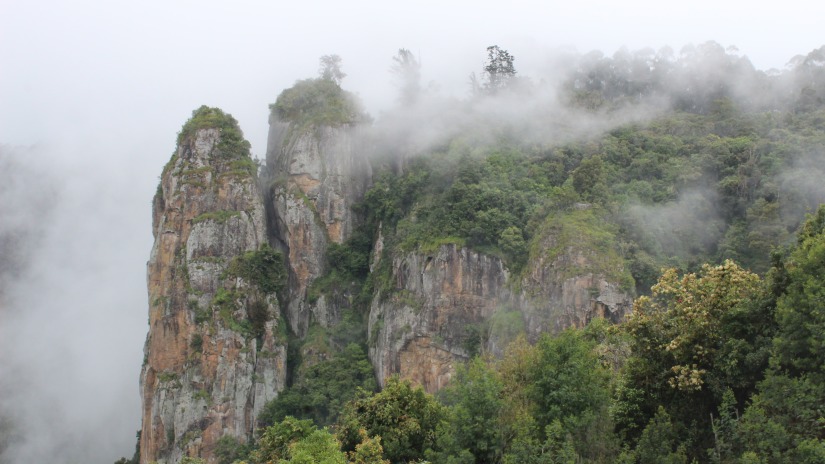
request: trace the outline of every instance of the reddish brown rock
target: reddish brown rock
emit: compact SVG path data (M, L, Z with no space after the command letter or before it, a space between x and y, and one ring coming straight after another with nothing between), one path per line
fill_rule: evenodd
M266 401L276 397L285 384L286 349L283 338L277 296L265 293L256 285L228 271L230 264L244 253L257 250L267 243L263 202L259 190L254 166L247 156L229 156L221 150L221 128L201 128L182 136L177 151L164 171L158 193L155 198L153 222L155 241L147 267L149 298L149 329L141 378L143 417L141 441L141 462L173 463L185 456L199 456L214 463L213 449L218 439L227 435L245 443L253 437L256 416ZM251 313L256 315L257 328L251 328Z

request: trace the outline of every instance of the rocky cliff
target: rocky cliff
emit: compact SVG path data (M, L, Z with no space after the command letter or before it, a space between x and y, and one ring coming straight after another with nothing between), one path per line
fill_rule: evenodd
M290 285L286 310L292 331L301 337L305 335L311 319L327 328L340 319L340 307L323 296L316 301L308 302L307 289L324 271L326 251L329 243L343 243L351 234L357 222L351 207L363 197L371 178L370 166L358 144L358 128L354 125L312 125L284 122L271 115L267 155L267 164L273 179L269 196L273 205L275 234L287 251L290 270Z
M603 230L598 216L585 205L561 216L549 217L536 241L525 269L513 277L500 259L454 245L443 245L433 252L416 251L396 254L391 267L392 290L377 293L371 304L369 319L369 355L382 386L388 376L396 373L421 385L429 392L437 391L449 381L457 363L481 351L500 355L507 344L522 332L533 342L544 332L556 333L570 326L583 326L593 318L600 317L617 322L629 312L632 304L632 280L616 250L612 235Z
M605 229L607 223L588 204L579 204L573 210L548 217L536 240L521 281L518 305L524 315L525 327L529 339L534 340L543 332L555 333L569 326L582 327L595 317L606 318L614 322L621 321L631 308L633 299L633 279L620 256L612 233Z
M443 245L432 253L412 252L395 257L392 263L393 288L389 294L378 292L371 305L369 317L370 358L373 363L379 383L383 386L388 376L397 373L422 385L428 392L434 392L447 384L458 361L465 360L478 351L483 323L510 298L506 285L508 273L501 260L454 245Z
M216 109L200 108L180 133L177 150L164 170L154 202L153 228L155 241L147 267L149 298L149 328L141 377L143 407L141 462L177 463L183 456L202 456L212 463L215 441L226 435L243 442L250 440L255 429L255 419L265 402L275 397L285 384L285 333L279 310L277 287L279 256L268 248L264 208L256 177L257 166L249 157L248 148L233 118ZM262 281L261 276L273 277Z
M177 151L166 166L154 202L154 244L148 266L150 327L141 379L143 398L141 461L177 462L184 456L200 456L213 463L216 441L226 435L242 443L253 439L257 417L267 401L276 398L287 382L287 341L291 332L300 356L290 360L296 376L333 346L322 338L333 332L347 309L348 325L366 320L369 354L380 384L396 372L434 392L447 385L458 363L480 352L500 354L508 342L524 332L533 341L543 332L555 332L600 316L619 321L630 308L632 282L617 251L614 235L587 205L548 218L534 239L525 268L513 275L500 258L451 243L429 249L401 250L394 236L378 224L366 284L348 282L312 293L314 282L327 278L327 250L334 244L344 244L360 224L353 210L371 184L371 169L360 143L359 124L286 121L271 113L266 165L266 188L262 193L248 146L234 120L217 109L200 108L179 135ZM375 289L368 305L370 290L356 297L352 290ZM370 237L363 227L356 237Z

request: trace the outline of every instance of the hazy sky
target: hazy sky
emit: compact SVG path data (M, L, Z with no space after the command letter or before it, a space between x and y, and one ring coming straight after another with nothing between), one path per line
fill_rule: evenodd
M510 51L522 76L548 71L548 51L563 47L582 52L598 49L611 56L622 45L632 49L670 45L677 52L683 45L713 40L725 47L735 46L760 69L782 68L793 55L805 54L825 43L821 22L825 14L825 3L802 0L764 3L699 0L683 3L656 1L584 1L564 2L510 0L498 4L487 1L213 1L209 0L77 1L0 0L0 146L36 146L36 150L13 150L36 172L43 172L42 186L28 181L3 201L30 214L32 228L42 230L42 243L32 251L30 268L13 290L9 315L0 315L0 388L13 390L18 415L25 408L28 418L20 424L38 430L44 457L56 452L60 436L81 446L74 455L105 463L131 453L139 420L138 378L147 323L145 268L151 245L151 199L162 167L174 149L175 135L192 110L203 104L220 107L236 116L258 157L265 152L268 104L297 79L316 76L319 55L337 53L344 59L344 87L359 94L374 117L392 98L389 67L397 48L407 47L420 57L424 82L434 81L444 93L466 94L468 73L480 70L487 45L497 44ZM57 192L52 211L23 207L33 191L49 187Z

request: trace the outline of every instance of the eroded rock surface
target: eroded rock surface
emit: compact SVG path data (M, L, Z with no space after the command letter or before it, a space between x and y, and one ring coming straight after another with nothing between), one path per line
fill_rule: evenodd
M387 295L378 293L372 303L369 317L370 357L382 387L390 375L396 373L421 385L429 392L434 392L446 385L454 372L456 362L467 359L477 347L483 323L510 298L506 285L508 273L501 260L455 245L443 245L433 253L411 252L393 259L392 268L394 291Z
M449 382L457 363L482 350L500 356L507 344L521 333L533 342L543 332L556 333L570 326L582 327L593 318L602 317L618 323L631 310L633 294L626 289L629 276L609 243L599 250L586 234L577 235L555 227L547 227L522 273L513 277L500 259L454 245L443 245L431 254L419 251L397 254L393 259L391 269L392 291L376 294L371 306L369 320L370 356L381 386L392 373L412 380L433 393ZM519 279L518 285L513 285L512 278ZM510 290L514 287L519 289L514 295Z
M287 306L287 312L292 330L300 336L304 336L312 319L326 327L339 321L341 308L322 299L320 303L307 301L307 289L323 273L326 253L329 243L344 243L358 223L351 207L364 196L371 179L371 168L358 145L358 127L353 125L329 126L301 126L280 121L273 115L271 119L267 156L267 163L274 179L270 192L271 200L274 204L276 233L287 250L290 267L290 289Z
M631 287L632 279L625 267L624 260L617 255L613 245L609 243L600 243L588 234L570 230L565 218L555 226L546 228L539 238L539 245L528 262L522 281L518 304L523 314L528 338L533 341L543 332L556 333L570 326L582 327L595 317L606 318L614 322L620 322L631 310L633 298ZM586 218L589 213L577 211L570 214Z
M255 419L265 402L276 397L286 381L286 349L277 296L239 275L237 261L267 244L263 203L256 178L255 164L246 156L231 156L223 151L221 128L201 128L181 137L177 151L164 171L154 203L153 225L155 241L147 267L149 298L149 328L141 377L143 409L141 444L141 462L176 463L184 456L199 456L215 463L214 446L219 438L228 435L243 443L251 440L256 426Z

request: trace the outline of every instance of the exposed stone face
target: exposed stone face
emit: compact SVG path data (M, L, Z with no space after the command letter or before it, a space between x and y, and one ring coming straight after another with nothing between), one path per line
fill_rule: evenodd
M390 374L397 373L422 385L428 392L434 392L446 385L453 373L456 362L468 358L473 328L477 329L510 297L506 285L508 273L501 260L453 245L444 245L431 254L413 252L393 258L392 270L396 290L390 295L376 295L372 303L369 318L370 358L375 368L379 383L383 386Z
M588 252L572 247L557 256L549 257L542 253L530 261L521 281L521 293L510 294L510 274L500 259L453 245L444 245L434 253L413 252L394 257L391 268L396 290L390 295L377 294L372 302L369 319L370 349L369 354L380 384L384 385L387 377L396 373L421 385L429 392L434 392L446 385L454 372L456 362L467 359L474 335L484 349L499 356L508 342L514 338L513 331L524 332L534 342L542 332L556 333L570 326L581 327L595 317L603 317L618 323L630 310L633 297L605 274L597 271ZM542 242L542 250L555 247L556 236L549 235Z
M141 378L143 402L143 420L141 442L141 462L177 463L183 456L199 456L214 463L214 445L221 436L230 435L244 443L253 437L256 416L267 400L275 398L285 385L286 356L277 297L227 271L234 259L267 243L263 203L254 173L237 165L238 160L225 159L218 150L221 134L218 129L200 129L184 139L162 177L160 190L154 201L153 221L155 241L147 267L149 298L149 329ZM253 312L258 321L259 330L253 334L249 328Z
M277 234L288 251L290 267L290 292L287 305L287 312L292 330L300 336L304 335L312 318L326 327L339 321L341 308L326 301L316 304L307 303L307 289L324 271L326 250L330 242L343 243L351 234L357 223L351 206L362 198L371 181L371 167L357 145L357 128L353 126L312 126L300 127L280 121L271 116L266 164L275 178L270 192L274 206Z
M616 279L611 277L623 269L612 269L608 272L603 270L605 264L596 265L597 260L604 261L603 257L586 247L566 246L563 251L554 256L545 254L543 250L554 249L558 245L556 236L549 234L542 239L539 253L530 260L522 282L518 305L523 313L528 339L535 341L542 332L556 333L570 326L582 327L595 317L602 317L618 323L631 311L633 296L630 292L622 289ZM621 266L621 263L611 263L610 266Z

